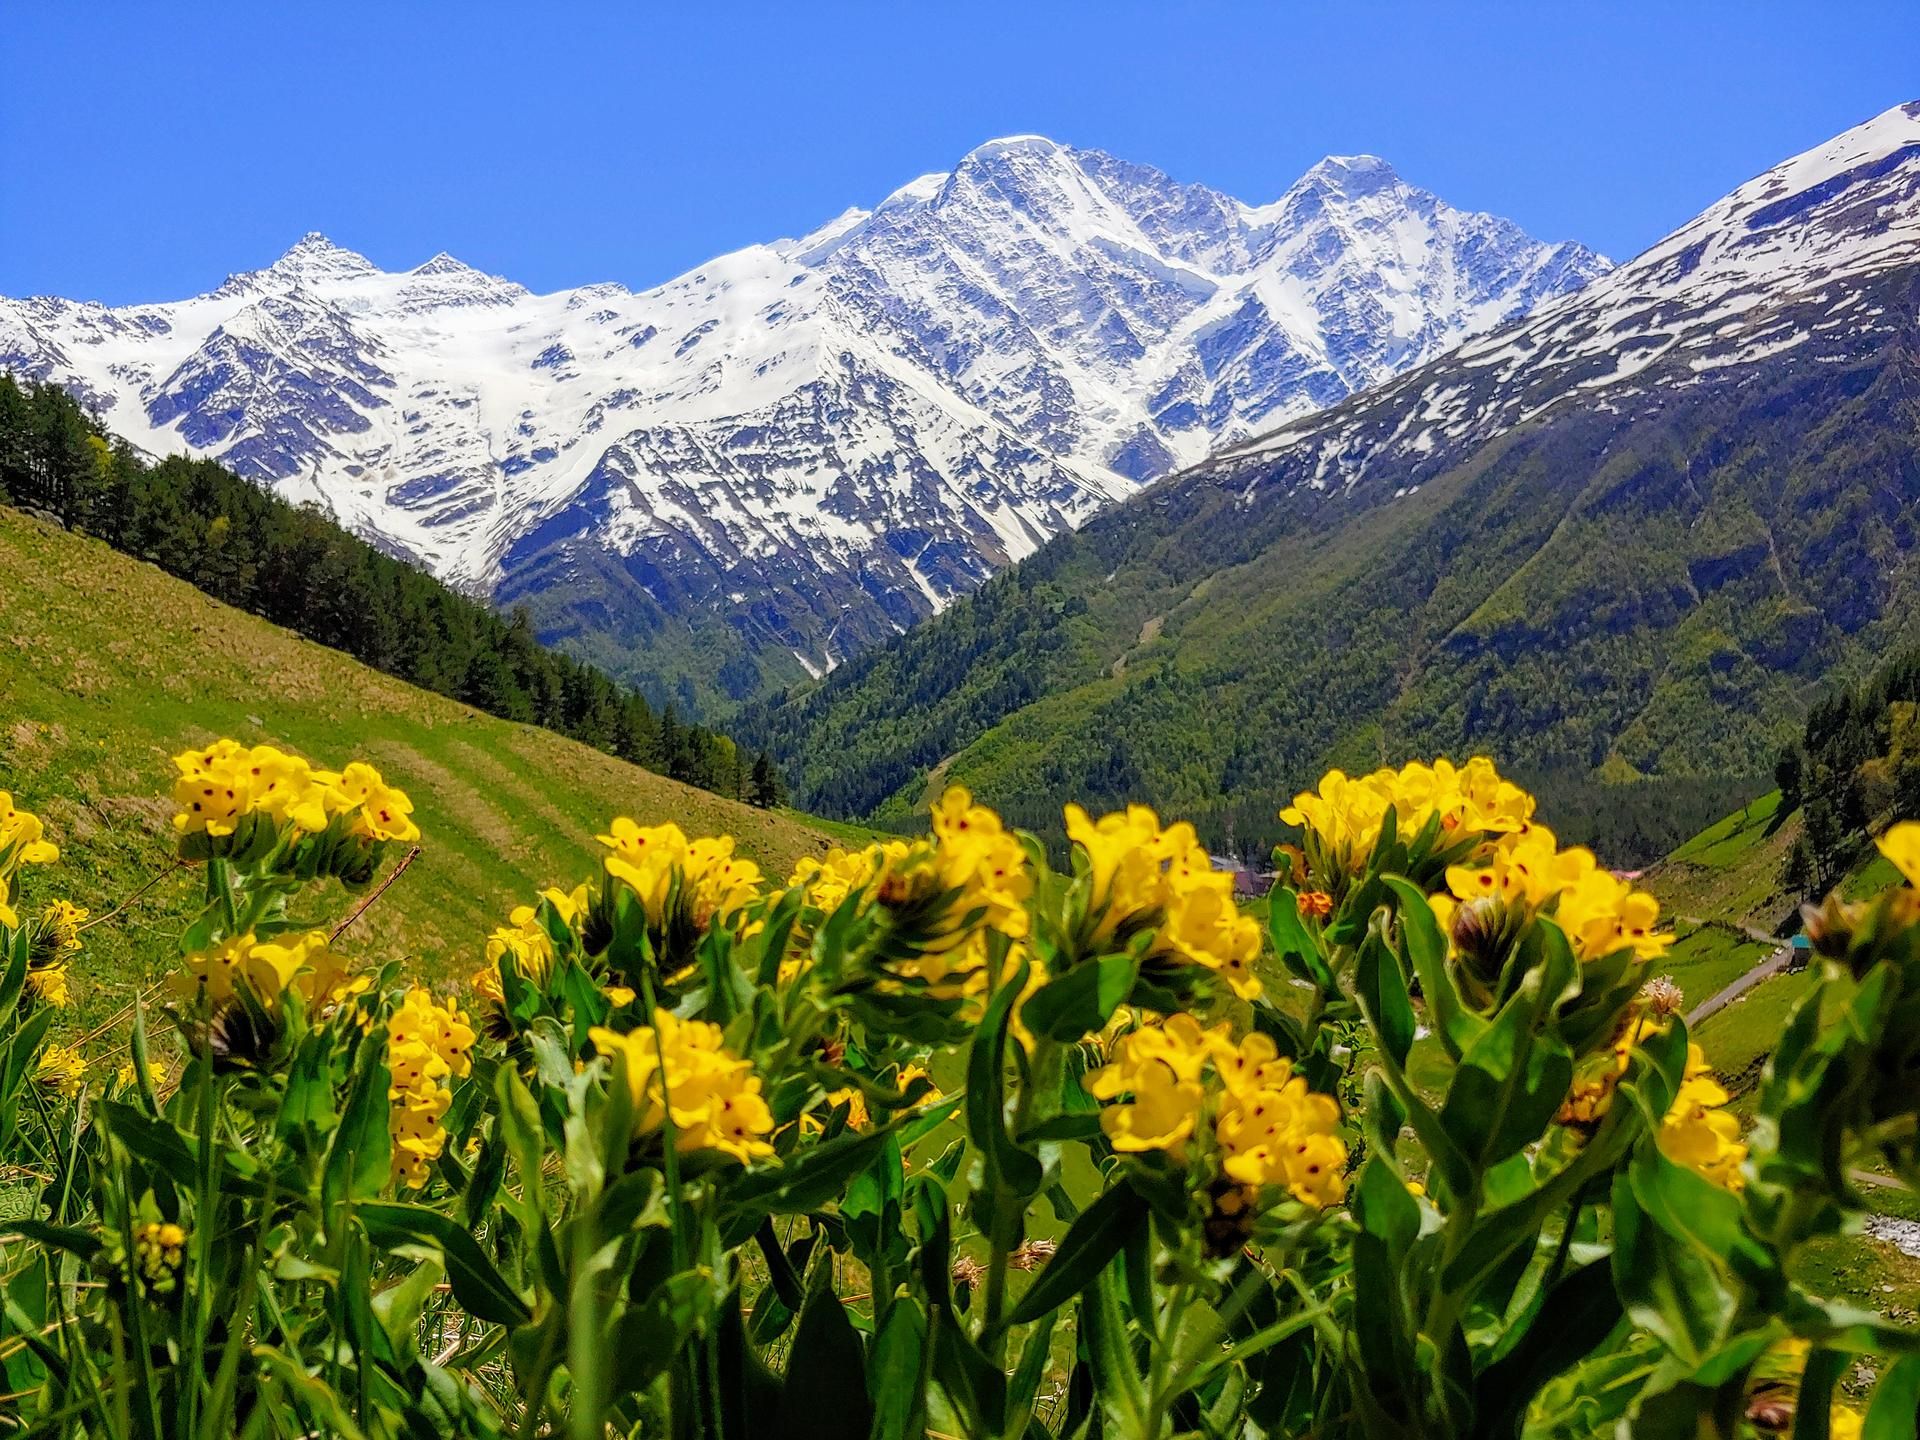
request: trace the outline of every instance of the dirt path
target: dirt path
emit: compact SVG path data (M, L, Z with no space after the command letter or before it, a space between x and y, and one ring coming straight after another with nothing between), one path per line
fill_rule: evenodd
M1743 996L1766 980L1783 972L1792 956L1791 946L1781 948L1721 990L1692 1009L1685 1018L1690 1029ZM1762 937L1770 940L1774 937Z

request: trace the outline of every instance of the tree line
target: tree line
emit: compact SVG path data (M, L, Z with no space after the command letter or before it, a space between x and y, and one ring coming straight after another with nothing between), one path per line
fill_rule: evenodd
M52 383L21 383L0 372L0 503L37 510L191 583L213 597L336 648L379 670L505 719L536 724L671 778L766 807L782 802L781 777L765 752L750 757L727 735L681 720L671 705L657 711L646 699L595 669L540 644L524 609L501 615L345 530L314 508L294 506L213 461L174 456L150 464L128 442L108 435L69 393Z
M1853 867L1881 822L1920 817L1920 647L1895 654L1859 686L1834 691L1811 708L1801 737L1783 751L1774 769L1784 812L1803 807L1803 832L1787 859L1783 885L1789 891L1809 898L1830 889Z

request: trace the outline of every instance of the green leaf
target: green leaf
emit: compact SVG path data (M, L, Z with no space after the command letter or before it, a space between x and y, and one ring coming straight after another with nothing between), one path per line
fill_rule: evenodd
M1353 1214L1363 1229L1381 1239L1396 1264L1403 1259L1421 1229L1419 1206L1401 1178L1380 1153L1370 1154L1363 1167L1353 1197Z
M964 1431L970 1436L997 1434L1004 1428L1007 1378L1005 1372L988 1359L967 1331L961 1318L952 1311L940 1311L935 1325L933 1367L941 1385L968 1421Z
M1144 1434L1146 1426L1147 1396L1127 1338L1126 1321L1120 1298L1120 1285L1114 1265L1101 1271L1092 1285L1082 1293L1080 1332L1086 1346L1097 1393L1117 1433L1124 1436Z
M1691 1366L1698 1366L1708 1355L1734 1312L1734 1300L1712 1265L1690 1240L1675 1241L1647 1216L1635 1198L1635 1187L1625 1171L1615 1175L1612 1195L1615 1235L1612 1265L1616 1290L1631 1319L1655 1335Z
M866 1358L861 1341L833 1288L831 1252L815 1266L814 1276L794 1334L784 1378L783 1433L798 1440L867 1440L876 1419L865 1382Z
M1541 1030L1541 1015L1549 997L1562 987L1558 972L1571 962L1568 956L1558 964L1551 959L1533 967L1487 1028L1462 1055L1441 1108L1441 1122L1461 1149L1482 1171L1494 1166L1540 1138L1573 1085L1573 1057L1557 1039Z
M1368 1022L1375 1032L1383 1049L1397 1065L1404 1066L1416 1032L1416 1020L1400 963L1389 950L1379 926L1370 929L1360 948L1355 975L1355 992Z
M1445 965L1448 943L1426 897L1417 886L1399 876L1386 876L1383 880L1399 901L1397 909L1401 947L1417 977L1435 1031L1452 1058L1458 1060L1486 1028L1487 1021L1467 1007Z
M1030 1031L1063 1042L1072 1043L1105 1026L1116 1008L1126 1000L1138 975L1138 962L1130 953L1108 954L1080 964L1042 986L1021 1005L1021 1018Z
M1500 1360L1480 1373L1476 1387L1486 1417L1482 1432L1490 1436L1517 1436L1533 1397L1551 1380L1575 1368L1616 1330L1623 1313L1608 1259L1597 1259L1564 1277L1552 1288L1524 1335Z
M676 1361L698 1324L711 1311L715 1289L713 1277L705 1271L693 1270L674 1275L648 1294L644 1303L630 1308L621 1316L612 1339L612 1351L618 1362L613 1368L613 1378L622 1393L641 1394ZM738 1294L727 1297L737 1310Z
M0 1224L0 1239L15 1237L70 1254L84 1262L89 1262L101 1250L101 1242L92 1231L73 1227L57 1226L31 1218L22 1218Z
M1012 1009L1022 992L1031 967L1024 960L994 995L976 1031L969 1053L965 1107L970 1138L983 1156L989 1176L989 1189L997 1178L1016 1196L1029 1197L1039 1191L1044 1172L1038 1157L1021 1149L1007 1133L1005 1095L1005 1053Z
M864 1132L849 1131L800 1152L797 1157L776 1165L764 1165L733 1179L725 1194L728 1213L724 1229L744 1241L756 1228L767 1213L797 1213L813 1210L843 1193L852 1178L872 1163L876 1154L888 1144L895 1128L890 1126Z
M1862 1429L1861 1440L1916 1440L1916 1417L1920 1415L1920 1356L1909 1355L1900 1359L1884 1372L1874 1390Z
M1337 988L1337 983L1322 954L1320 943L1310 934L1300 916L1297 890L1286 886L1275 886L1269 897L1269 932L1276 956L1291 974L1332 994Z
M390 1178L391 1138L389 1120L390 1073L384 1063L384 1032L377 1030L362 1045L343 1116L330 1141L323 1168L322 1195L329 1214L336 1213L348 1202L375 1198Z
M909 1295L895 1300L888 1307L886 1318L874 1340L867 1373L868 1394L874 1408L870 1440L923 1440L927 1429L926 1392L931 1362L927 1318L918 1301Z
M454 1295L469 1312L482 1321L511 1327L526 1323L532 1316L524 1301L488 1259L468 1229L427 1206L394 1202L362 1201L354 1212L375 1244L388 1247L408 1243L426 1244L440 1251Z
M1039 1319L1082 1292L1118 1255L1135 1232L1147 1228L1150 1208L1124 1180L1106 1191L1075 1219L1055 1253L1005 1319L1007 1325L1027 1324Z
M1803 1369L1794 1414L1793 1440L1828 1440L1834 1386L1847 1368L1847 1357L1837 1351L1816 1347L1807 1356Z

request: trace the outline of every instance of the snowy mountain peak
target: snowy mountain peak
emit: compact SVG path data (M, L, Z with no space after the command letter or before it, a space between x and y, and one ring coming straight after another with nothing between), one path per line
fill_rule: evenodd
M1327 156L1308 169L1293 188L1317 188L1351 196L1368 194L1399 185L1402 179L1389 163L1372 155L1360 154L1348 156Z
M366 257L336 244L323 233L308 232L268 268L269 273L305 279L333 280L381 273Z
M534 605L549 633L594 636L603 656L666 623L719 625L755 659L712 682L738 694L829 666L924 615L1151 478L1406 368L1605 269L1595 257L1537 243L1506 222L1455 212L1364 156L1321 162L1318 209L1261 208L1104 153L1019 134L998 139L797 239L744 247L641 294L607 283L540 297L445 254L392 274L316 232L274 262L191 301L117 309L0 300L0 365L67 384L148 452L208 454L463 584Z
M444 275L469 276L480 276L480 272L443 250L424 263L413 268L409 273L420 276Z

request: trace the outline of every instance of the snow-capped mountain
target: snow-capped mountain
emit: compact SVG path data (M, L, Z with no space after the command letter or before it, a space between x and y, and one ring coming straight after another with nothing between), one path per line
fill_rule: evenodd
M921 804L930 772L1036 817L1071 799L1110 805L1142 792L1173 813L1245 816L1252 797L1286 797L1331 765L1373 764L1378 756L1488 753L1543 775L1718 777L1764 773L1825 679L1869 671L1920 627L1920 100L1893 109L1760 175L1581 291L1327 409L1222 452L1097 515L999 584L844 668L808 694L749 709L737 731L790 766L799 804L850 817Z
M1224 447L1204 472L1210 481L1351 491L1375 476L1390 476L1397 488L1410 489L1465 450L1557 409L1591 405L1628 422L1680 392L1739 376L1743 366L1799 350L1827 364L1870 351L1909 319L1875 297L1885 281L1901 288L1920 261L1920 100L1896 107L1750 180L1643 253L1573 295L1547 303L1522 322L1467 342L1442 360L1328 414L1286 424L1246 445Z
M55 299L0 300L0 366L63 383L97 407L105 424L151 452L210 455L464 585L533 605L544 630L618 662L618 648L675 623L727 638L716 653L749 660L720 684L737 695L825 666L914 621L1145 481L1409 368L1604 273L1608 263L1577 244L1543 245L1500 218L1456 211L1369 156L1323 160L1271 204L1257 207L1101 153L1023 136L995 142L809 235L726 255L649 292L602 284L541 297L444 255L397 274L312 234L273 264L188 301L119 307Z

